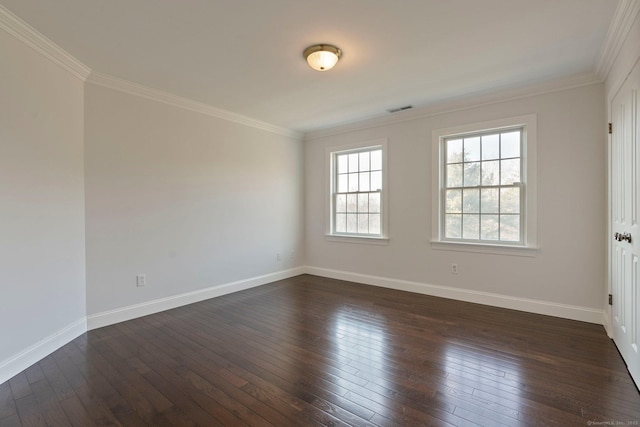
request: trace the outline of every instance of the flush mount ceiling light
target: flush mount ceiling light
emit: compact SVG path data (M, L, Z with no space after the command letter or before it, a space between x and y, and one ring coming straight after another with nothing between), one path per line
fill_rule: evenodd
M341 50L335 46L323 44L311 46L305 49L302 56L306 59L310 67L318 71L327 71L335 66L342 54Z

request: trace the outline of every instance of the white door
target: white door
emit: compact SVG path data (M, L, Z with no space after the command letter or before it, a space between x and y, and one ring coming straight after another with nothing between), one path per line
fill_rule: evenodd
M640 200L640 105L638 99L638 90L640 79L640 62L634 68L612 102L611 107L612 126L610 179L611 183L611 257L610 261L612 304L613 338L620 351L635 382L640 386L640 314L640 227L639 222Z

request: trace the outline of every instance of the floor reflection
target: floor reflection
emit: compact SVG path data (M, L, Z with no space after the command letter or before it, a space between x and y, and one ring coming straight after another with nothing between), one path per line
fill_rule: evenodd
M383 414L388 410L384 405L386 398L381 390L389 390L392 386L389 382L389 357L393 357L390 353L389 338L386 333L386 319L377 314L371 313L361 309L351 307L339 309L336 313L332 327L331 334L335 352L343 365L339 367L352 385L355 378L360 379L361 387L359 393L363 395L369 394L365 390L376 394L375 399L380 406L376 412Z
M445 345L442 362L446 373L449 392L443 393L444 398L451 404L456 406L457 411L463 410L466 405L473 405L489 408L493 418L500 418L504 416L506 420L517 419L522 403L521 393L524 387L520 362L517 358L502 356L500 352L493 349L487 349L461 343L449 343Z

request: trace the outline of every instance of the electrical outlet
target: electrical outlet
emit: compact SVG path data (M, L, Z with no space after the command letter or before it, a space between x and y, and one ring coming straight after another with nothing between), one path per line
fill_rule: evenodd
M140 274L136 276L136 283L137 287L142 287L146 285L146 275L144 274Z
M451 265L451 273L454 274L458 274L459 271L458 264L454 263L452 264Z
M277 262L281 262L282 258L280 253L277 253L276 256L276 260Z

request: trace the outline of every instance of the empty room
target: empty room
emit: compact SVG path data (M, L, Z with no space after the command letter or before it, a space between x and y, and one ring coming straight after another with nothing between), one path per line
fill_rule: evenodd
M0 0L0 426L555 426L640 425L640 98L640 0L108 0Z

